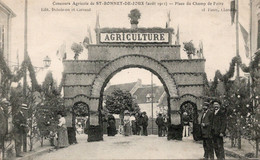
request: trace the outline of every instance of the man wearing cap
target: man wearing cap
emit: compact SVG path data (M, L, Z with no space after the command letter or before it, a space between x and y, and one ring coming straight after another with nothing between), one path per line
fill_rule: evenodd
M23 142L24 136L26 136L27 125L27 121L25 115L24 117L24 113L20 110L23 108L23 109L27 109L26 106L28 105L24 104L20 107L18 107L17 112L14 116L13 121L14 127L14 131L15 145L16 157L22 157L21 154L21 149Z
M221 104L219 101L215 101L214 100L213 105L215 109L213 115L213 123L212 128L213 140L213 144L215 152L217 159L225 159L225 156L223 142L223 137L225 136L226 126L227 126L226 121L226 115L225 110L221 109Z
M201 119L201 132L203 140L204 155L204 159L209 159L207 158L214 159L213 144L211 129L212 129L213 118L213 114L209 109L209 104L208 102L204 102L203 109L203 111Z

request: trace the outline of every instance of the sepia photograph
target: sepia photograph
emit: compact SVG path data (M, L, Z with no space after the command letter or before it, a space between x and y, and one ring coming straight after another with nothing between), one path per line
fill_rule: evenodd
M120 159L193 159L197 160L218 159L259 159L260 127L260 0L64 0L0 0L0 160L57 160Z

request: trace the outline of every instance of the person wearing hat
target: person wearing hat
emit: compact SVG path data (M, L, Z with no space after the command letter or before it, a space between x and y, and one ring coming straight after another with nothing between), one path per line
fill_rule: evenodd
M23 142L23 141L25 138L28 127L27 129L27 121L25 116L23 112L22 113L22 109L26 110L27 109L26 104L21 104L23 105L19 107L18 106L17 111L13 118L14 129L14 133L15 145L16 157L22 157L21 154L21 149Z
M225 110L221 108L221 103L218 101L213 101L213 105L214 109L212 126L213 142L214 149L217 159L225 159L225 156L223 142L223 137L225 136L226 126L227 126L226 119L226 115Z
M123 118L124 124L124 134L125 136L129 136L131 131L130 124L130 114L128 110L124 111L124 120Z
M162 137L162 129L164 125L164 121L161 113L159 113L157 119L156 117L156 121L155 121L158 126L158 136L161 137Z
M203 140L204 155L204 159L206 159L211 158L209 159L214 159L213 144L211 129L212 129L213 118L213 114L209 109L209 104L208 102L204 102L203 107L203 111L201 119L201 132Z

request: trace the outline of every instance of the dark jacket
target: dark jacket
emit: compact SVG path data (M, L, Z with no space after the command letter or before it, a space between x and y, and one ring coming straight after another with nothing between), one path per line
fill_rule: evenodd
M14 127L14 132L17 133L23 133L27 132L26 129L27 129L26 126L27 121L26 118L22 112L21 111L17 113L14 115L13 121Z
M164 121L162 116L160 116L156 118L156 121L155 121L158 126L163 126L164 125Z
M211 133L213 122L213 115L212 111L208 110L207 112L206 110L206 113L204 117L203 116L205 112L203 112L201 119L201 124L203 123L206 125L204 126L201 125L201 133L203 138L212 138L212 133Z
M190 119L189 115L182 115L182 121L183 125L189 125Z
M216 115L213 111L213 122L212 131L213 135L219 136L221 132L224 136L225 135L225 131L226 131L227 124L226 120L227 120L225 111L221 109L217 112L217 113Z
M143 126L148 126L148 116L146 115L144 115L143 120Z

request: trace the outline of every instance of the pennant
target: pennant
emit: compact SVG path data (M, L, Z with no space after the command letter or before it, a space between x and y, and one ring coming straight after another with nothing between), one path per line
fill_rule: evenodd
M247 46L249 46L248 42L249 44L248 38L249 40L249 35L245 28L239 23L241 32L243 37L244 42L245 44L244 45L246 53L246 57L249 58L249 47Z
M170 14L170 10L167 14L167 17L166 28L169 28L170 26L170 20L171 22Z
M88 26L87 32L88 31L89 42L92 44L92 39L90 27Z
M204 58L203 49L203 43L204 42L200 41L199 46L199 58Z
M176 39L175 44L178 45L180 44L179 35L179 24L178 26L176 35Z
M100 28L99 19L99 13L97 13L96 21L96 25L95 28L98 29Z
M233 25L236 12L235 1L236 0L231 0L230 8L231 20L231 25Z

